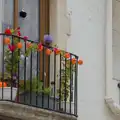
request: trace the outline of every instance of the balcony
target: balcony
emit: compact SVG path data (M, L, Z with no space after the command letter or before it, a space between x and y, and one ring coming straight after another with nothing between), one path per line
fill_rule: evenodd
M0 101L5 105L2 107L7 106L5 103L11 103L19 106L20 105L28 106L32 108L41 109L49 111L53 111L53 112L72 116L77 117L77 76L78 64L82 64L82 60L78 60L78 56L75 55L71 53L61 50L55 46L56 47L52 47L48 42L50 41L46 41L46 44L41 44L41 43L29 40L25 37L21 37L17 35L6 33L0 33L0 37L2 42L2 67L0 77L1 77L0 86Z

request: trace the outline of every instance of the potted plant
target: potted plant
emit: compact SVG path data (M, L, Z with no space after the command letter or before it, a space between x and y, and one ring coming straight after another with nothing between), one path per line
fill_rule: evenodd
M52 100L50 96L49 97L51 90L51 88L49 87L44 87L43 82L42 80L38 80L35 78L31 79L33 80L26 80L25 82L25 86L23 81L20 85L20 89L19 102L22 103L30 105L36 106L36 101L38 101L37 103L37 107L50 108L52 108L53 101ZM42 105L42 101L44 102L43 107ZM49 99L49 103L48 102ZM31 104L30 102L31 100ZM49 104L49 106L47 105Z
M4 80L3 82L2 75L3 74L0 74L1 78L0 85L0 99L9 100L10 100L14 101L16 97L17 89L16 87L12 87L12 90L10 84L11 78L10 74L6 73L4 73ZM12 98L11 96L12 93ZM8 83L8 81L9 81L9 82ZM2 93L3 93L3 94L2 95Z

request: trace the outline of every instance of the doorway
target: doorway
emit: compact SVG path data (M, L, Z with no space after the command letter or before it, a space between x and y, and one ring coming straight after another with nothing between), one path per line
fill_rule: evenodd
M43 42L44 38L44 34L48 34L49 32L49 17L49 0L3 0L4 12L3 26L3 30L8 26L14 28L20 27L21 28L21 32L22 36L28 36L31 41L36 41L44 43ZM45 59L43 59L43 56L41 52L40 55L40 64L39 62L40 68L40 78L42 81L42 76L45 71L46 75L47 76L48 72L48 58L45 54ZM24 18L20 17L20 13L23 9L27 14L28 15ZM43 61L45 64L45 68L43 72L43 69ZM47 82L47 78L46 76L46 80Z

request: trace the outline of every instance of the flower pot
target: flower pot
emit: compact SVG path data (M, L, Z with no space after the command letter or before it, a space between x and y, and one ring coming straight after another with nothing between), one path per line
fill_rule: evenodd
M65 102L63 101L61 101L61 108L59 108L59 101L57 104L57 109L61 111L65 111ZM69 113L70 113L70 102L66 102L66 112ZM71 102L71 114L72 114L76 113L74 111L74 104L75 103Z
M3 100L11 100L11 95L12 95L12 101L14 101L16 97L17 93L17 88L14 87L13 86L11 91L11 87L3 87L5 88L0 88L0 99L2 99L2 90L3 92ZM11 94L11 93L12 93L12 94Z
M49 109L53 109L54 104L55 104L55 109L56 111L57 100L56 98L54 103L54 99L55 98L48 96L50 95L44 95L46 94L42 95L42 93L39 93L38 96L35 92L31 92L31 95L30 92L25 92L19 95L19 102L22 103L33 106L36 106L36 100L37 102L37 107ZM24 102L24 98L25 96L25 100ZM29 102L31 101L31 103ZM30 99L31 97L31 100Z

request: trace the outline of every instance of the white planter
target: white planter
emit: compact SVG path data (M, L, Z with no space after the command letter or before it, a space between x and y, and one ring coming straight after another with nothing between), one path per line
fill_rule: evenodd
M5 87L3 88L4 89L0 88L0 99L2 99L2 89L3 91L3 100L11 100L11 91L12 91L12 100L13 102L15 100L17 93L17 88L13 87L12 86L12 90L11 89L11 87Z
M69 113L70 113L70 102L66 102L66 112ZM74 104L75 103L71 102L71 114L72 114L76 113L74 111ZM61 103L61 107L64 111L65 109L65 102L63 100ZM59 102L57 106L58 106L59 109Z

